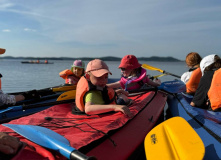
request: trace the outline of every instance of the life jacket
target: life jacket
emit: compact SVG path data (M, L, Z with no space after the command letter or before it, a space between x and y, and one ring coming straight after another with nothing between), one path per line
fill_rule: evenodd
M220 79L221 75L221 68L217 70L214 73L210 88L208 92L208 96L211 104L211 108L212 110L216 110L221 108L221 77Z
M148 83L148 77L146 75L146 70L142 68L141 71L141 73L139 77L135 77L129 78L121 77L120 82L122 88L126 90L133 90L140 89L147 81Z
M197 69L193 70L191 75L187 83L186 84L186 92L189 93L195 93L198 87L200 80L202 76L201 69L199 68L195 68Z
M84 112L85 110L85 103L84 98L87 92L94 90L98 90L96 86L94 85L89 81L88 82L84 76L82 76L77 85L76 92L76 96L75 100L76 106L80 111ZM105 87L101 92L102 92L102 96L105 103L106 104L116 104L115 99L116 101L116 96L115 91L111 88L109 88Z
M68 83L68 78L72 77L70 78L73 79L74 83L72 84L77 84L77 82L78 82L80 78L74 75L74 74L71 70L67 69L62 71L59 73L59 75L60 77L64 79L65 79L65 83L68 84L69 82Z

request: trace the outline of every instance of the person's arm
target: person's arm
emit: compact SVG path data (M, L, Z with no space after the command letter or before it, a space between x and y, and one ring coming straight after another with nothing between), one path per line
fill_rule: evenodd
M95 114L99 114L108 112L113 111L117 112L119 111L128 116L131 117L132 115L128 107L124 105L108 104L110 105L97 105L90 102L87 102L85 105L85 113L91 115Z
M15 95L16 102L20 101L25 100L25 97L22 95Z
M120 88L121 87L120 82L121 81L117 81L117 82L107 84L108 87L113 88Z
M20 140L19 139L19 138L11 136L5 133L1 132L0 133L0 152L4 153L5 154L14 154L16 153L18 149L21 144Z

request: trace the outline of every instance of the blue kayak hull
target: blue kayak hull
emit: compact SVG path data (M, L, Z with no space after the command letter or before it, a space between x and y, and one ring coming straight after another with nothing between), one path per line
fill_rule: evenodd
M54 106L54 104L50 105L44 106L41 107L41 103L42 104L53 102L57 102L56 101L58 97L61 93L58 93L56 94L45 96L39 100L38 101L34 100L33 99L33 104L31 100L27 101L24 101L24 104L28 102L29 105L39 105L39 107L35 108L31 108L23 110L23 104L15 105L16 106L11 106L7 108L3 109L0 110L0 124L3 123L7 122L11 120L15 119L32 114L43 110L48 108L52 106Z
M204 159L207 160L220 160L221 158L221 141L220 143L221 137L221 124L216 120L217 117L219 120L219 113L216 114L216 118L214 119L211 119L206 116L211 113L204 111L206 112L201 112L199 111L203 109L200 109L190 106L188 102L186 97L182 94L178 94L176 97L171 95L168 96L168 101L167 99L169 109L173 117L174 116L179 116L184 118L193 128L198 134L201 138L204 144L205 148L205 154Z

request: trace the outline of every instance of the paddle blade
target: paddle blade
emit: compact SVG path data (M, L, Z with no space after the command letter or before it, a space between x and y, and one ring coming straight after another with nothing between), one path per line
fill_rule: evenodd
M164 71L158 68L151 66L147 64L142 64L142 68L144 68L150 70L155 70L160 72L163 73Z
M41 127L40 126L26 125L6 124L1 124L13 130L24 137L32 141L37 144L50 149L58 151L60 153L67 158L73 160L84 160L88 159L92 160L97 159L94 157L88 157L80 152L73 148L69 145L69 141L64 137L57 133L47 128Z
M53 88L52 89L53 92L60 92L64 91L75 90L76 89L76 85L72 85L68 86L64 86Z
M205 152L205 148L203 143L201 139L195 131L189 124L186 120L180 117L174 117L160 124L151 130L147 135L144 142L146 156L147 160L159 160L163 159L184 160L190 159L197 160L202 160L204 156Z
M63 93L58 97L57 101L61 101L71 99L75 99L76 94L76 90L70 90L72 91L68 91Z

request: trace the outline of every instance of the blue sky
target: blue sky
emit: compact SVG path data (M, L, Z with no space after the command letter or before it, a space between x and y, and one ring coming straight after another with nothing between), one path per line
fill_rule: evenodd
M211 54L216 54L220 55L221 49L221 0L186 0L182 1L172 0L0 0L0 47L7 50L5 56L12 56L57 57L92 57L113 56L122 57L127 54L133 54L138 57L163 56L172 56L184 60L187 54L192 51L198 52L202 57Z

